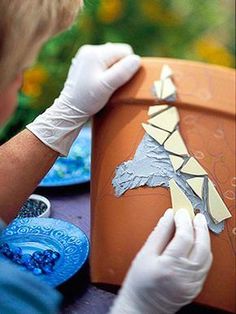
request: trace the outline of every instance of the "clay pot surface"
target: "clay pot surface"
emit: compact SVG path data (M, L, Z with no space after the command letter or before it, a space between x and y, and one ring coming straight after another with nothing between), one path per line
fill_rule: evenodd
M235 186L236 182L235 165L235 71L227 68L182 60L155 58L144 58L142 68L130 82L115 93L106 107L100 113L96 115L93 122L92 185L91 197L92 223L91 274L92 282L120 285L123 280L132 260L166 209L171 207L170 193L168 189L160 187L142 187L127 191L122 197L115 197L112 181L117 166L123 162L133 158L135 152L144 135L141 123L147 121L148 106L158 103L152 92L153 81L159 79L163 64L168 64L174 72L173 80L177 88L177 100L172 105L178 108L180 116L180 131L190 154L196 158L208 173L209 177L215 184L221 196L233 216L226 220L224 230L220 235L216 235L211 232L212 248L214 260L206 283L196 302L230 311L235 313L235 278L235 238L236 234L235 217Z

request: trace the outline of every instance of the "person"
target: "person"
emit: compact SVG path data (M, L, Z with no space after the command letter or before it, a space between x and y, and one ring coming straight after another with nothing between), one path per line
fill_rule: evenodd
M79 49L73 60L64 86L59 96L49 108L32 122L21 132L0 147L0 214L2 225L10 222L17 214L18 210L59 156L66 156L84 123L93 115L103 108L115 90L130 80L140 67L141 63L140 57L134 54L132 49L128 44L108 43L99 46L86 45ZM205 218L202 214L197 214L192 222L186 210L179 210L175 215L172 209L168 209L165 213L132 263L122 287L109 313L135 314L174 313L194 299L201 290L212 262L212 257L209 234ZM79 0L21 0L0 0L0 12L4 12L0 20L0 126L4 123L14 110L16 101L17 92L21 85L23 71L32 64L43 43L50 37L70 26L83 3ZM58 293L29 273L20 271L16 267L5 262L0 262L0 313L57 313L60 300Z

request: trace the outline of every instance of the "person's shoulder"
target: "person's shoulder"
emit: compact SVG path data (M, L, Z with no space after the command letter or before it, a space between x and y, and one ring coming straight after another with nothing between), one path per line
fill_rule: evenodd
M1 298L0 307L0 313L44 313L46 314L59 312L59 307L61 300L61 296L56 290L49 286L41 280L40 280L28 271L23 269L21 266L13 264L12 262L2 259L0 259L0 300ZM22 308L25 310L22 312ZM12 299L14 302L12 303Z

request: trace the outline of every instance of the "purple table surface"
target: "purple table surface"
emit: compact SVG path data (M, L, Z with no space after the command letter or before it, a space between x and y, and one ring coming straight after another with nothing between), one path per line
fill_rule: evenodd
M116 294L103 289L92 284L89 277L89 265L87 261L85 266L71 279L57 289L64 295L64 302L62 307L61 314L107 314L116 296ZM90 201L89 184L88 184L74 186L61 188L45 189L41 188L37 189L35 193L45 196L51 201L52 217L70 222L79 227L84 231L86 235L90 238ZM226 312L216 310L203 307L195 304L187 305L177 313L182 314L200 314L221 314Z
M90 283L89 274L89 267L88 262L75 276L66 283L59 287L59 291L64 295L64 304L61 313L66 314L88 314L103 314L108 313L115 297L115 294L98 288ZM40 188L35 192L46 197L51 201L51 217L64 220L72 223L77 226L90 238L90 201L89 184L87 184L61 188L45 189Z

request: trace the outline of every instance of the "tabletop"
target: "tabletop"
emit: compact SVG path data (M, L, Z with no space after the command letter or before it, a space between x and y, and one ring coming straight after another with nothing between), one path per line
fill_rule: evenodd
M57 289L63 294L64 298L61 314L107 314L116 296L116 288L108 286L98 286L91 283L89 275L89 263L88 261L79 272L69 280ZM35 193L45 196L50 200L52 207L52 217L64 220L72 223L84 231L86 235L90 238L90 188L89 183L84 184L57 188L38 188ZM191 304L181 309L178 313L181 314L198 314L220 314L225 312L200 306L195 304Z

